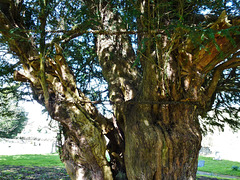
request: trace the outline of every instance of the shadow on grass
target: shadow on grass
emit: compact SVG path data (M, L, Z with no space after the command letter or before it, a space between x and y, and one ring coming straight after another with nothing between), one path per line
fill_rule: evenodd
M57 167L33 167L15 166L0 166L0 179L3 180L47 180L70 180L70 178L67 174L65 168Z
M70 180L70 177L68 176L66 171L65 168L61 167L36 167L38 166L31 167L19 166L15 166L3 165L5 166L0 166L0 179L3 180ZM206 177L200 176L202 177L197 177L197 180L218 180L220 179Z
M208 177L201 176L197 177L197 180L230 180L228 179L224 179L220 178Z

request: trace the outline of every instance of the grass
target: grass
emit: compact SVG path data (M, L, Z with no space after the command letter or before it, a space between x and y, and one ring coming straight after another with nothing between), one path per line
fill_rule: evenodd
M48 154L44 155L9 155L11 156L4 155L0 156L0 179L3 177L7 177L11 179L18 179L16 178L23 179L21 178L30 179L35 178L34 175L38 174L38 178L43 179L44 176L49 177L55 172L55 174L60 174L67 179L70 179L66 175L63 164L60 160L58 154ZM240 169L236 170L231 169L234 165L240 167L240 162L236 162L224 160L218 161L212 159L214 158L200 156L198 160L204 160L205 162L204 167L199 167L198 170L212 173L225 175L236 176L240 177ZM44 174L48 169L50 171ZM37 169L35 168L40 167ZM5 169L2 168L5 167ZM212 177L214 176L209 176Z
M203 175L198 175L197 173L197 179L203 177L207 178L208 180L214 178L214 179L223 180L238 180L240 179L232 178L224 178L226 177L222 178L224 177L211 176Z
M11 156L13 155L7 156L9 155L4 155L0 156L0 165L2 166L6 165L15 166L22 166L29 167L33 166L46 167L64 167L63 163L60 161L59 156L58 154L47 154L45 155L17 155Z
M36 166L32 167L20 166L0 166L0 179L3 180L23 180L21 179L28 180L36 179L41 180L70 180L70 177L68 176L66 171L65 168L61 167L40 167Z
M63 164L60 160L58 154L48 154L44 155L13 155L8 156L4 155L0 156L0 179L3 180L22 180L20 179L29 180L36 179L43 180L47 179L56 180L70 180L70 177L68 176Z
M240 167L240 162L237 162L225 160L213 160L213 158L209 157L205 157L201 156L200 155L199 160L204 160L205 162L205 163L204 167L199 167L198 169L199 171L203 171L212 173L216 174L220 174L234 176L239 176L240 178L240 169L238 170L233 170L232 168L233 166L237 166Z

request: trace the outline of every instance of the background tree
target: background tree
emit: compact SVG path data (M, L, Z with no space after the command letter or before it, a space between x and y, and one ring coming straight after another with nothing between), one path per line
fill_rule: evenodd
M12 138L14 137L23 130L26 124L27 120L27 115L23 108L19 107L18 102L15 97L11 94L10 93L4 94L7 92L6 91L0 93L0 100L1 104L0 107L1 112L0 115L0 137L5 138Z
M20 101L25 93L21 91L20 90L20 84L15 82L14 81L12 75L13 74L15 65L10 63L5 60L10 60L6 57L7 52L4 50L4 46L5 45L1 44L1 52L0 60L1 64L0 73L0 137L5 138L12 138L14 137L23 130L26 124L27 120L27 114L24 109L20 106L18 102Z
M33 96L40 104L44 105L52 118L61 123L65 139L61 154L61 159L65 164L71 179L195 179L196 175L198 154L201 145L202 131L207 128L206 124L217 125L223 128L224 123L229 123L232 127L239 128L239 121L231 116L239 117L239 73L240 57L239 8L238 1L190 1L178 0L174 1L142 0L84 1L33 0L19 1L3 0L0 5L0 29L2 36L2 41L6 43L13 55L19 58L18 65L14 74L15 80L28 83L31 87ZM106 103L108 99L112 106L113 118L108 118L96 108L104 109L100 104ZM219 113L223 108L232 115L228 118L219 118ZM206 117L202 130L199 121L199 116ZM210 118L207 112L215 110L216 119ZM108 162L105 155L106 150L111 157ZM203 16L202 11L210 11L209 15ZM109 139L108 145L103 136ZM94 88L98 85L103 85L99 88Z

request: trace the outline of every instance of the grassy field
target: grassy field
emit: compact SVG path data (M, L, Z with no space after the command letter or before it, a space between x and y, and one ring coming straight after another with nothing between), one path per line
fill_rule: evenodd
M58 154L48 154L46 155L28 155L0 156L0 179L46 179L46 177L53 179L61 179L66 180L70 178L66 173L63 163L60 160ZM225 175L236 176L240 178L240 169L237 170L232 169L233 166L237 166L240 168L240 162L236 162L223 160L219 161L213 160L213 158L205 157L200 156L198 160L204 160L205 162L204 167L199 167L198 170L211 173L221 175L219 174ZM218 178L221 179L223 178Z
M50 167L55 166L60 167L64 167L64 164L60 161L59 156L58 154L49 154L45 155L17 155L11 156L3 155L5 156L0 156L0 165L20 166L24 166L29 167L33 166L46 167Z
M55 180L70 180L70 177L68 176L63 164L60 160L58 154L48 154L46 155L24 155L4 156L0 156L0 179L3 180L22 180L20 179L29 180L35 179L44 180L48 179Z
M238 176L240 177L240 162L229 161L225 160L213 160L213 158L209 157L204 157L200 156L199 159L200 160L204 160L205 162L205 163L204 167L199 167L198 170L201 171L210 172L216 174L220 174L234 176ZM238 166L239 168L238 170L233 170L232 167L234 166Z

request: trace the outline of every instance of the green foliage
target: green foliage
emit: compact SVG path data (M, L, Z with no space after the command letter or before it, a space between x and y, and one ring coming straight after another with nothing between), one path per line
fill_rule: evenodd
M99 64L97 55L96 54L96 45L92 42L94 42L96 37L91 34L85 34L81 36L72 40L67 44L70 46L64 46L64 54L68 61L68 63L75 76L77 83L78 88L87 96L93 101L98 101L99 103L103 102L108 101L107 90L107 83L103 77L101 68ZM104 112L109 110L105 107L105 103L103 103L98 107Z
M22 131L26 124L27 120L27 115L21 107L19 107L15 97L11 94L1 88L0 91L0 116L0 137L11 138L15 136Z
M212 98L214 102L210 112L202 115L203 118L205 131L211 130L211 126L216 126L223 130L226 123L235 131L239 129L240 127L240 119L239 121L240 113L240 82L239 84L240 76L240 68L238 67L236 68L232 68L224 71L222 75L222 77L218 84L217 90L216 90L214 98ZM206 78L212 78L212 74L210 72Z
M139 6L140 1L132 0L114 0L107 1L105 10L109 10L116 14L119 21L111 21L112 31L126 30L134 32L129 36L132 40L132 46L137 47L134 48L136 56L132 67L139 67L139 72L143 72L140 60L140 57L146 52L147 37L141 38L147 31L164 32L168 36L168 40L172 44L161 49L160 55L167 52L173 54L177 52L177 48L189 40L191 40L192 48L206 49L210 55L211 51L205 45L210 42L214 43L217 50L223 55L220 48L215 39L215 34L228 39L236 48L236 43L231 34L239 34L239 27L232 27L220 30L214 30L210 28L212 22L208 19L202 20L197 19L203 13L208 13L210 18L212 16L218 17L224 9L232 17L239 16L240 5L239 0L221 0L215 1L209 0L205 1L201 0L171 1L150 1L150 14L144 14ZM46 9L47 14L46 37L46 55L49 57L54 57L54 53L53 43L56 42L62 46L64 54L76 78L77 84L80 90L86 94L91 100L101 102L108 101L107 84L103 77L101 68L96 54L97 48L96 39L98 35L90 33L82 33L101 29L108 29L108 27L102 27L100 22L101 14L99 11L92 13L91 8L95 9L95 7L88 7L88 1L71 1L49 0ZM236 129L240 127L239 116L240 97L239 90L240 71L238 67L223 72L219 86L212 99L212 107L205 111L212 111L215 115L209 115L205 113L201 116L205 118L204 125L206 130L208 125L216 125L223 128L225 123ZM39 11L40 13L39 1L35 0L25 0L22 6L21 13L25 27L24 31L29 31L35 42L38 49L40 42L40 28ZM0 72L4 77L3 81L7 83L10 78L6 74L12 74L14 69L18 68L18 64L7 64ZM207 88L213 76L213 70L205 75L205 83L202 88ZM152 33L154 41L162 38L160 33ZM0 39L2 47L7 45L4 39ZM100 1L96 1L92 6L98 6ZM68 32L82 32L81 35L72 33ZM20 29L15 29L11 32L18 31ZM107 110L102 104L101 108Z
M14 70L18 67L17 66L14 62L9 61L9 59L14 57L8 54L7 51L6 45L2 44L0 44L3 51L0 54L0 137L11 138L15 136L22 131L26 124L27 120L27 115L23 108L20 107L18 103L23 97L23 96L27 95L26 91L21 90L20 85L20 83L14 82L13 75ZM0 36L0 42L4 41Z

